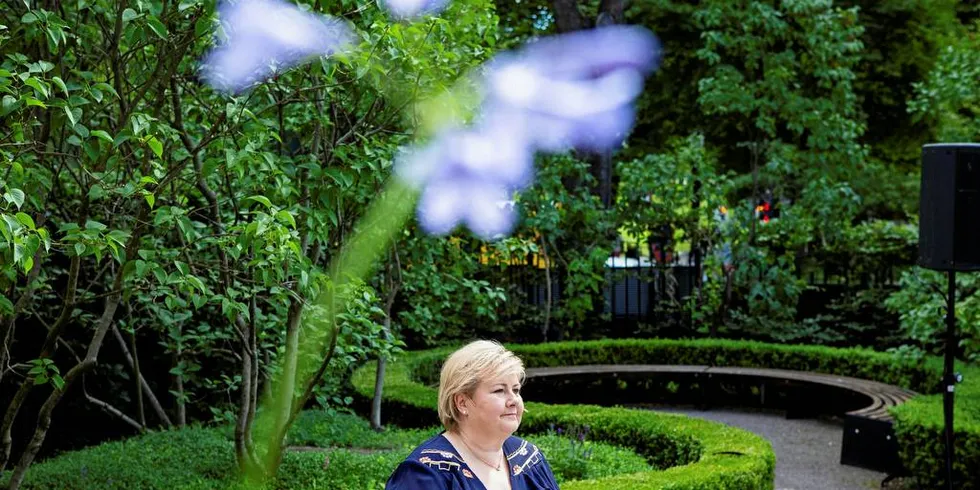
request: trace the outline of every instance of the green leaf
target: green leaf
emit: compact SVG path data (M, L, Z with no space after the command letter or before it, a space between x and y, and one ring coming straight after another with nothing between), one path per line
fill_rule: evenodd
M5 116L10 113L14 111L20 103L19 99L11 95L4 95L0 104L0 116Z
M146 142L149 147L158 158L162 158L163 146L161 142L157 139L155 137L151 136Z
M134 10L130 8L126 8L122 14L122 18L123 22L129 22L141 16Z
M92 230L103 231L107 229L107 225L97 221L91 220L87 220L85 224L85 230Z
M101 83L96 83L93 87L103 92L107 92L111 93L118 98L119 96L115 89L110 85L104 82L99 82Z
M255 195L247 198L248 200L252 200L260 203L271 209L273 205L269 199L264 196L259 195Z
M102 130L94 130L90 132L91 135L99 138L111 144L113 143L113 138L106 131Z
M69 96L69 92L67 87L65 83L61 78L57 76L53 76L51 79L54 84L56 85L65 93L66 97Z
M35 224L32 218L28 215L22 212L18 212L15 216L18 221L30 230L33 231L36 229Z
M41 228L37 230L37 232L43 243L45 248L45 251L48 252L50 251L51 242L49 234L45 228Z
M39 93L45 98L49 97L48 96L48 92L44 85L41 81L34 77L30 77L24 81L24 84L32 88Z
M32 97L25 97L26 104L29 106L35 106L43 108L47 108L46 104L39 100Z
M9 299L2 295L0 295L0 314L5 314L3 315L9 314L13 311L14 307L13 303Z
M295 229L297 225L295 220L293 216L289 212L285 210L281 210L276 214L277 218L289 224L291 228Z
M34 264L34 262L33 257L29 256L24 260L23 266L24 274L28 274L32 268Z
M77 122L73 113L70 107L66 105L66 106L63 107L65 113L68 119L71 124L71 126L75 126Z
M155 203L155 197L153 193L147 192L143 195L148 205L151 209L154 207Z
M168 35L168 32L164 24L156 17L152 15L148 15L146 20L149 27L156 35L162 39L166 39Z
M8 203L12 203L19 209L23 206L26 196L24 192L20 189L12 188L8 192L4 194L4 198Z
M77 256L82 256L84 253L86 249L85 245L81 243L76 243L74 246L74 250Z
M59 390L63 390L64 388L65 383L63 379L60 375L56 374L51 378L51 380L55 387Z
M96 201L100 199L105 196L105 192L103 188L100 184L95 184L90 187L87 197L91 200Z

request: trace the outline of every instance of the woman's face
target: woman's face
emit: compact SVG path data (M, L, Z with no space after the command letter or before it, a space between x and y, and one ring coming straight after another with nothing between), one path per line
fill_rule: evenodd
M490 437L509 436L517 430L520 424L524 410L523 401L520 394L521 385L519 375L515 373L510 375L504 375L482 380L471 397L464 397L463 409L466 413L463 418L467 429L476 432L481 432Z

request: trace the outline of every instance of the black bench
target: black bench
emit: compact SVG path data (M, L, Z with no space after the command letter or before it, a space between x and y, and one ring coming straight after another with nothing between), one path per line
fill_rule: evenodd
M823 413L844 417L844 427L840 463L896 474L902 471L889 408L898 405L916 395L912 390L869 380L828 374L765 368L723 367L692 365L583 365L526 369L529 380L611 376L617 378L660 377L672 380L692 380L699 385L698 395L699 405L708 406L720 399L719 391L727 383L749 384L755 387L759 406L785 409L788 417L813 416ZM577 395L573 390L563 390L564 400L569 401Z

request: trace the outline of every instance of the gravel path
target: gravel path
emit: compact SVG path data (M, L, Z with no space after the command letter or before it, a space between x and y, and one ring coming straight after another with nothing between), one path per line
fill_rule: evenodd
M717 409L707 411L674 407L653 407L654 410L675 413L716 421L742 428L768 439L776 452L777 460L775 479L775 490L857 490L878 489L887 474L839 464L842 424L831 420L805 419L786 419L784 415L776 413Z

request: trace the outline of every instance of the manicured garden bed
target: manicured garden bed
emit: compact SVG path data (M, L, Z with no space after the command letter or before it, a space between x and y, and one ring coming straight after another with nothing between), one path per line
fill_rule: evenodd
M510 347L531 367L595 364L684 364L773 368L828 373L867 379L902 386L926 394L892 410L904 465L923 485L934 486L943 479L942 395L927 395L939 392L943 365L938 358L912 359L866 349L845 349L721 340L653 340L608 340L581 342L564 342ZM765 441L754 440L752 435L715 424L653 413L611 408L529 403L523 431L534 433L548 424L589 424L598 440L624 444L647 456L653 466L662 470L592 482L575 482L567 488L664 488L669 483L672 488L771 488L774 456ZM409 355L389 366L385 382L385 407L395 423L411 425L419 420L435 420L435 385L442 360L451 349L440 349ZM959 488L980 488L980 475L967 469L980 467L980 370L973 366L958 366L966 379L957 389L957 466ZM365 397L373 392L373 365L368 365L355 373L354 386Z

